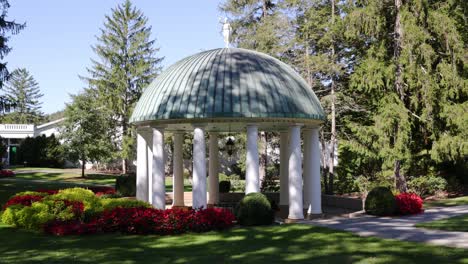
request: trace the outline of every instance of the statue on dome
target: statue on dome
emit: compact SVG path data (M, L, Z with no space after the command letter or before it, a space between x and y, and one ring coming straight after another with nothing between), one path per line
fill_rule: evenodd
M229 48L230 40L230 36L232 32L232 28L229 22L228 21L227 17L224 17L224 22L222 22L223 26L222 31L223 36L226 49L227 48Z

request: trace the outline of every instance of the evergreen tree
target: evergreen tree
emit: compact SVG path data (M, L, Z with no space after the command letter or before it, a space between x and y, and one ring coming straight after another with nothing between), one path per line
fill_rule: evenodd
M8 46L8 42L9 38L8 33L16 34L25 27L25 24L21 24L17 23L13 20L14 21L7 20L7 12L10 5L8 0L0 0L0 7L1 11L0 18L0 59L3 60L6 55L11 51L11 47ZM7 63L2 61L0 64L0 88L2 87L4 82L8 79L9 73L7 67Z
M111 15L107 15L100 35L97 39L99 43L92 47L99 59L92 61L92 66L88 71L91 77L85 78L91 88L96 90L102 106L110 110L114 121L113 130L121 134L118 138L123 172L126 173L130 156L133 151L135 136L129 125L129 117L144 88L156 77L160 70L160 65L163 58L155 56L159 49L154 46L155 40L151 39L151 26L147 26L149 20L143 15L142 11L135 8L129 0L113 9Z
M9 80L4 87L6 97L8 99L16 104L15 111L5 117L5 121L8 122L24 124L31 123L37 123L42 120L42 116L41 107L42 103L40 100L43 95L41 92L38 84L30 73L25 68L15 69L12 73Z
M347 17L348 37L359 44L359 64L352 75L349 90L355 93L360 106L366 109L368 116L354 115L360 118L351 117L347 126L353 136L352 145L357 153L369 153L381 162L381 170L393 172L397 189L406 191L405 176L426 174L440 161L459 162L468 156L466 124L468 123L467 104L468 89L467 76L468 76L466 38L466 15L462 3L458 1L440 1L418 0L408 1L394 0L374 1L356 1L352 11Z
M82 163L82 178L84 175L85 163L88 161L94 162L103 161L109 161L115 149L113 142L114 138L111 132L112 120L110 117L112 112L100 106L99 102L95 100L96 94L91 90L87 90L83 93L78 95L72 96L72 103L66 106L64 123L60 135L64 142L64 147L69 159L73 161L80 160Z

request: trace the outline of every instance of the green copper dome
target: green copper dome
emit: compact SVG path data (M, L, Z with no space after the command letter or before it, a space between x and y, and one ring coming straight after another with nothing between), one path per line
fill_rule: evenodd
M296 119L321 121L325 119L325 115L317 97L301 76L294 71L291 67L272 57L262 53L238 48L224 48L201 52L183 59L179 61L167 69L146 88L137 104L130 121L138 125L152 123L185 122L190 124L190 120L210 119L212 123L218 119L234 119L246 122L257 120L274 120L286 119L290 122Z

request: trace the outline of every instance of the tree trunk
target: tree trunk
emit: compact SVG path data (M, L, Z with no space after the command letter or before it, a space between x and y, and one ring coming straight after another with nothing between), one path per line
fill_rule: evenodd
M403 192L407 192L407 186L405 176L400 174L400 160L396 160L394 166L395 183L396 187L397 190L402 193Z
M322 171L323 176L324 180L324 185L325 193L328 194L329 192L329 185L328 172L325 168L329 165L326 162L326 150L325 146L326 146L325 142L325 138L323 130L321 130L321 135L320 139L322 148L321 151L321 163L323 168Z
M336 124L335 101L335 89L334 72L332 69L331 80L331 89L330 93L331 99L331 129L330 142L329 175L329 185L328 183L329 190L329 194L333 194L334 190L334 167L335 157L334 153L336 141ZM335 13L335 1L333 0L331 1L332 9L331 17L332 21L332 25L334 25ZM332 38L331 47L331 59L334 63L335 59L335 54L334 41Z
M81 177L84 178L85 176L85 163L86 163L85 159L82 159L81 173Z
M399 96L402 104L406 103L405 102L405 94L403 90L402 69L402 65L400 61L400 57L402 48L403 34L404 34L403 29L401 23L401 13L400 11L402 3L402 0L395 0L395 4L396 14L394 30L394 62L396 66L395 71L395 89ZM394 174L396 189L402 192L407 192L407 186L405 177L401 174L400 170L401 160L396 159L394 166ZM395 132L395 138L397 137L399 128L398 126Z

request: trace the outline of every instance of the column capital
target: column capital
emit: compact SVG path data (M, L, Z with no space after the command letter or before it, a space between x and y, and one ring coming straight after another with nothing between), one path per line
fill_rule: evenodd
M317 126L313 127L307 126L305 126L301 129L307 131L319 130L321 127Z
M302 123L292 123L287 126L289 127L297 127L295 126L299 127L303 127L305 125Z

